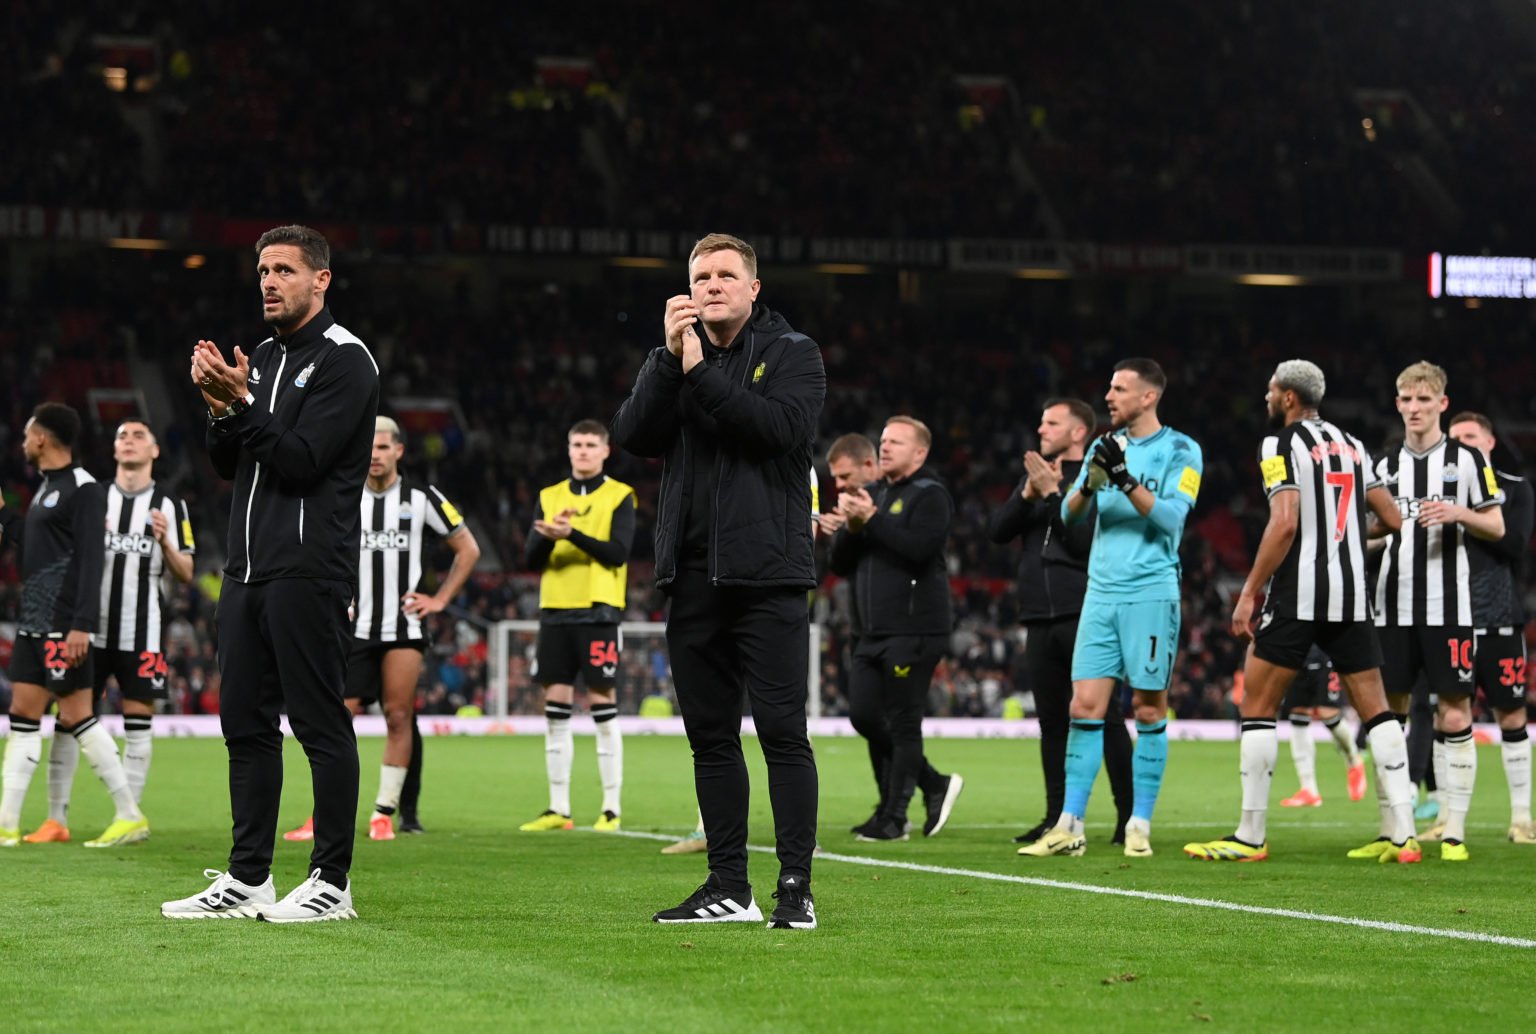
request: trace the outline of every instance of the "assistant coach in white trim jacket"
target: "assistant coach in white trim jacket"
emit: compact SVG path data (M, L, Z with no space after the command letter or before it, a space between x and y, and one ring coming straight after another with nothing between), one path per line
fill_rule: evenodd
M378 368L362 342L335 322L324 302L330 279L329 245L319 233L306 227L286 226L267 231L256 244L264 317L276 333L247 356L237 347L230 367L212 342L200 341L192 358L192 376L209 408L208 451L218 473L234 480L224 582L218 609L218 655L222 680L221 721L229 755L233 843L228 870L204 893L162 906L166 916L239 915L291 922L354 917L348 875L352 858L359 778L356 743L343 695L360 537L359 503L368 470L379 394ZM270 872L283 776L279 715L285 710L312 768L315 834L308 878L281 901L275 901Z

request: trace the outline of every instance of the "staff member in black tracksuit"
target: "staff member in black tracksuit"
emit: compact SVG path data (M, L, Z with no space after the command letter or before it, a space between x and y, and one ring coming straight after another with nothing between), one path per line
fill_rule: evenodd
M1067 528L1060 519L1061 492L1075 481L1097 421L1090 405L1078 399L1049 399L1045 404L1039 427L1040 450L1025 454L1026 476L994 515L989 530L990 540L1001 545L1020 537L1023 543L1018 580L1019 621L1026 627L1025 668L1029 673L1040 726L1040 750L1047 805L1045 819L1015 839L1015 843L1032 843L1053 827L1060 814L1065 792L1065 757L1072 692L1070 665L1087 578L1088 559L1093 537L1093 521L1081 521ZM1108 721L1105 726L1105 764L1119 816L1113 842L1122 844L1133 801L1131 740L1123 722Z
M756 300L760 289L754 250L739 238L713 233L697 242L688 262L692 293L668 299L664 318L665 346L653 349L611 425L613 441L638 455L665 457L654 531L656 584L670 596L667 638L680 710L694 756L696 792L708 842L709 878L692 896L653 917L658 922L761 921L747 877L748 777L740 740L742 690L746 690L768 771L780 869L771 927L809 929L817 924L809 885L817 815L817 775L805 717L809 633L806 591L816 585L810 524L812 443L825 394L825 374L818 345Z
M958 774L941 775L925 760L921 725L933 672L948 646L952 615L945 547L955 511L947 489L925 465L932 437L927 425L906 415L889 419L880 439L879 466L885 477L870 490L861 487L841 494L838 504L848 523L832 540L832 567L837 573L851 575L861 629L853 660L853 680L875 683L891 745L879 812L857 833L861 841L907 840L907 812L915 789L921 784L928 805L923 835L932 837L942 829L965 782Z
M247 355L235 348L236 366L226 365L213 342L199 341L192 359L192 376L211 412L207 446L216 471L234 482L224 582L217 614L222 726L229 755L233 843L228 869L205 892L161 906L166 917L255 916L278 923L354 918L349 879L359 785L359 765L350 714L343 701L360 543L360 498L369 467L379 392L378 368L362 341L334 321L324 301L331 277L329 247L323 236L308 227L284 226L265 232L256 245L265 319L276 333ZM311 764L314 806L314 838L309 878L276 902L270 872L283 775L279 716L284 711Z
M888 775L893 746L883 700L883 678L880 666L853 662L863 629L858 582L858 558L852 549L844 551L845 569L837 569L838 556L832 556L834 572L850 579L850 649L848 697L850 725L866 741L878 798L873 814L850 830L856 835L883 824L886 808ZM839 496L878 481L881 476L876 445L862 434L848 433L833 441L827 454L828 468ZM949 782L925 762L918 786L941 790L938 799L924 795L927 804L942 807L942 800ZM847 525L847 516L837 508L817 515L818 530L830 540Z

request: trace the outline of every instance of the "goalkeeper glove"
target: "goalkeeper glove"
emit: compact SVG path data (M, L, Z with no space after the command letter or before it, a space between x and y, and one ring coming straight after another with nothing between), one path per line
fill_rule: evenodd
M1102 471L1104 479L1126 494L1131 493L1139 484L1128 471L1124 449L1119 439L1114 434L1106 434L1097 441L1091 462L1092 466Z
M1089 462L1082 486L1082 492L1087 496L1098 492L1109 482L1103 469L1095 463Z

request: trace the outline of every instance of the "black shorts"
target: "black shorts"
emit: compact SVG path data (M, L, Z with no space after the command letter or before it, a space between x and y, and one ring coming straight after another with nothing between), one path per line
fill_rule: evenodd
M1299 671L1305 668L1310 650L1314 645L1322 649L1332 661L1334 670L1344 676L1383 666L1382 649L1375 626L1365 621L1306 621L1265 611L1254 639L1254 654L1260 659L1279 667Z
M542 686L576 684L578 672L582 675L585 689L607 691L616 686L622 636L616 624L557 624L541 623L537 640L534 679Z
M68 667L64 652L66 632L55 632L45 636L23 633L16 635L13 645L9 676L11 682L38 685L56 696L66 696L78 691L91 689L93 682L95 648L89 648L83 662L75 668Z
M425 652L426 640L389 642L354 639L348 656L344 697L358 700L365 705L373 705L381 700L383 688L382 677L382 663L385 655L394 650L412 650L419 653Z
M1522 626L1504 626L1476 630L1474 651L1475 681L1490 706L1501 711L1523 710L1525 706L1526 686L1526 645Z
M150 651L139 652L101 649L95 651L93 689L95 701L100 702L104 695L107 681L115 677L121 696L126 699L148 704L166 698L166 662L163 654Z
M1419 675L1423 673L1427 693L1433 698L1454 698L1471 696L1474 691L1474 637L1472 627L1448 625L1444 626L1383 626L1378 629L1384 660L1382 674L1388 695L1407 695L1413 692Z
M1297 711L1305 711L1315 708L1340 708L1340 677L1333 671L1328 657L1320 650L1314 648L1288 689L1281 708L1282 717Z

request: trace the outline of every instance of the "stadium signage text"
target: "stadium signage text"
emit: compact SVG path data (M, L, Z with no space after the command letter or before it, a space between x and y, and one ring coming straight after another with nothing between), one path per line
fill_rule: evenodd
M1476 298L1536 298L1536 258L1528 257L1443 254L1435 251L1429 258L1429 294L1432 298L1449 297Z

